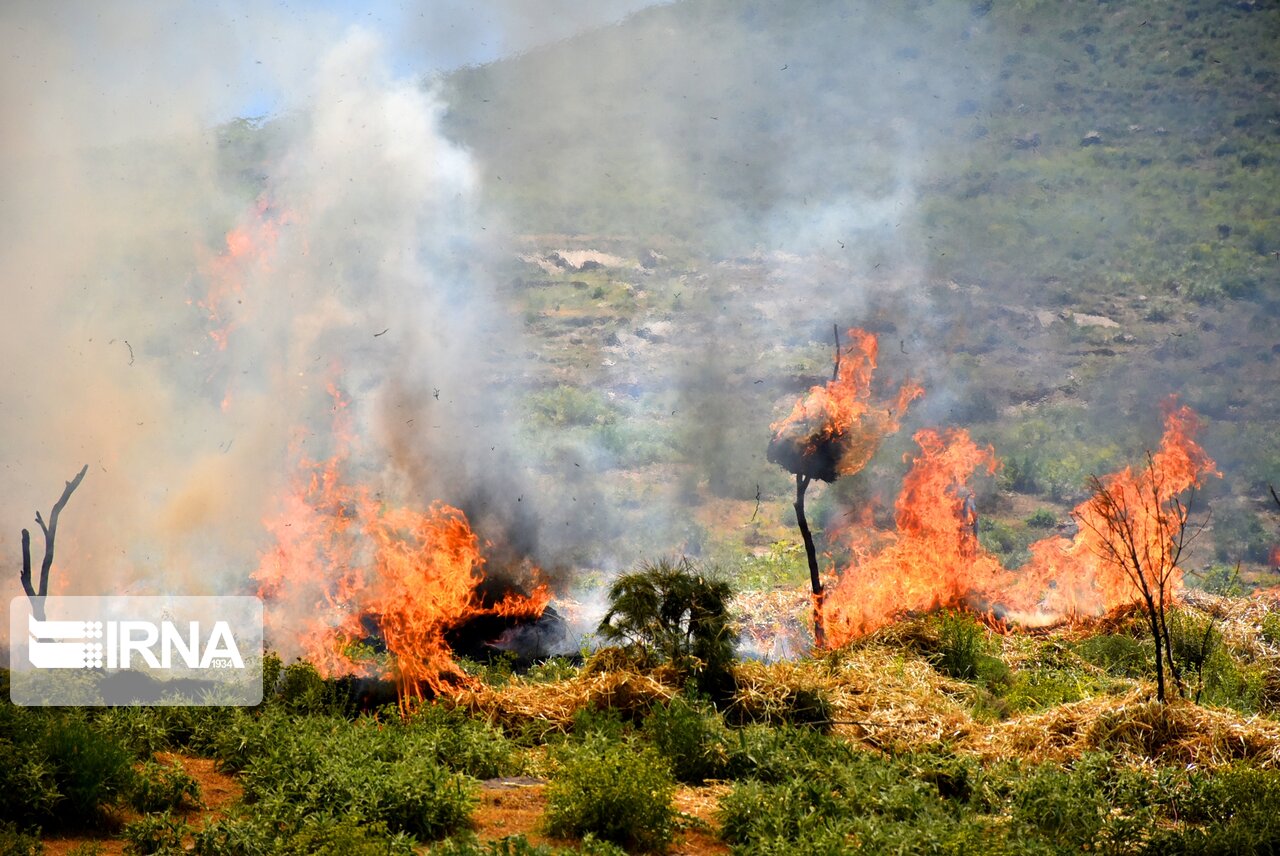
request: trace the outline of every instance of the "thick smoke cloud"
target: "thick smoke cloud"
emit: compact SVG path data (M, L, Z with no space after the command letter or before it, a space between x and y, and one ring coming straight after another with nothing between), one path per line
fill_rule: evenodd
M500 492L480 451L512 455L506 402L495 393L484 343L514 338L484 284L485 234L472 213L477 177L470 155L439 132L442 103L414 77L392 73L381 38L364 29L337 30L332 20L268 22L249 40L234 19L197 12L176 17L131 9L103 21L98 5L46 7L6 6L3 81L6 122L0 188L6 211L0 246L0 280L9 328L0 345L0 464L7 486L0 500L0 549L13 565L7 590L17 596L18 528L52 503L65 480L86 462L90 472L63 515L52 593L221 593L254 590L249 577L268 540L261 521L276 510L301 457L321 460L337 447L331 433L336 389L355 423L349 471L386 503L424 508L435 499L465 504L473 493ZM211 129L236 100L224 91L254 56L266 56L287 96L281 116L260 133L266 146L250 175L239 168L245 154L227 156L242 128Z
M18 530L84 462L91 470L63 518L55 592L245 592L267 538L262 526L299 462L331 454L336 384L356 425L350 472L388 504L456 503L495 546L492 569L528 556L553 569L583 552L609 568L631 565L638 556L608 550L622 534L659 552L697 547L678 501L641 533L623 532L602 475L609 453L585 446L533 476L521 433L526 385L551 383L526 361L519 330L488 282L495 269L513 260L516 233L552 226L572 231L575 199L617 198L616 230L637 240L686 235L745 260L742 275L764 280L711 295L689 285L690 342L667 345L665 364L617 363L599 384L635 387L715 491L750 500L762 471L768 404L751 385L775 345L825 339L831 320L850 321L886 293L910 303L927 263L916 199L929 156L952 130L934 106L960 103L983 87L982 65L949 42L980 24L961 6L896 17L865 5L865 40L856 48L818 31L806 43L776 43L771 10L719 15L715 4L658 6L622 27L579 36L566 51L535 48L651 4L630 0L582 5L550 0L541 3L429 4L370 18L381 32L347 28L336 7L305 12L273 7L194 7L175 12L143 6L7 4L3 14L2 99L0 285L9 328L0 340L1 552L16 563ZM497 52L530 51L523 64L462 73L433 91L404 63L421 51L424 69L474 61L478 53L450 49L479 40ZM262 128L216 127L261 87L279 94L279 114ZM512 134L470 139L451 98L471 111L499 111ZM527 201L502 195L537 178L557 196ZM817 108L825 99L839 99L838 124ZM529 218L529 205L560 215L560 223ZM667 208L646 198L678 189Z

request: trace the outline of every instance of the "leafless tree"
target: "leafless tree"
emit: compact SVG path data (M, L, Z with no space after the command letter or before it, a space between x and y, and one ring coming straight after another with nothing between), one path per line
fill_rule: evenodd
M49 577L54 557L55 540L59 516L66 505L71 495L80 484L86 474L88 466L87 463L72 480L67 482L61 495L52 508L47 525L37 509L35 519L44 534L45 549L37 587L33 583L30 544L30 532L26 529L21 530L22 567L20 578L24 591L32 603L33 611L39 621L44 619L43 599L48 593Z
M1185 504L1168 488L1167 479L1149 451L1145 467L1131 477L1105 480L1091 475L1088 484L1093 494L1082 513L1076 515L1082 525L1098 536L1097 550L1102 560L1120 567L1140 595L1154 644L1158 701L1167 702L1166 669L1179 696L1183 694L1181 678L1173 653L1167 615L1171 585L1179 562L1186 548L1203 530L1205 524L1190 528L1188 521L1193 492Z

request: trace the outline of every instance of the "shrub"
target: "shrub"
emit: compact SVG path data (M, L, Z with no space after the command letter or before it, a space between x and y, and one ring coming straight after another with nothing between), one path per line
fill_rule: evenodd
M946 757L924 756L892 758L873 753L851 752L843 764L809 762L798 766L790 777L774 783L751 781L740 784L721 801L722 838L746 852L780 853L909 852L1002 852L998 827L975 817L964 818L955 809L968 805L976 786L972 780L978 768Z
M40 838L36 835L27 833L12 823L0 822L0 856L41 856L45 851Z
M1151 658L1150 650L1146 644L1130 636L1118 634L1104 634L1081 640L1075 647L1079 656L1087 662L1105 669L1111 674L1124 677L1137 678L1145 675Z
M847 764L856 752L847 743L833 739L809 729L786 727L775 728L762 725L750 725L732 733L727 746L728 756L725 769L728 777L736 779L749 778L768 783L777 783L799 775L813 763L833 766Z
M986 630L968 613L945 613L938 618L938 648L929 655L937 670L951 677L963 680L981 680L985 683L1002 684L1007 682L1009 674L1008 668L1003 662L987 653Z
M1048 529L1057 526L1057 516L1051 510L1042 508L1036 511L1025 520L1027 526L1035 528Z
M656 707L644 721L643 732L662 757L669 760L676 780L697 785L709 778L718 778L723 775L728 763L727 745L729 738L728 731L718 713L711 707L677 697L666 705Z
M126 825L121 832L126 842L124 852L133 856L179 856L185 853L184 838L193 830L184 822L167 812L147 815Z
M1224 562L1265 562L1269 558L1271 543L1258 515L1250 509L1228 503L1222 503L1216 510L1213 526L1215 557Z
M1261 638L1270 645L1280 645L1280 612L1269 612L1263 618L1261 622L1260 631Z
M1239 567L1219 564L1213 564L1197 575L1199 588L1213 595L1232 597L1239 597L1244 591L1239 575Z
M532 413L547 424L559 427L588 425L610 421L614 418L608 404L597 392L562 385L555 388L532 394L529 398L528 405Z
M182 808L184 804L191 807L200 805L200 784L177 762L167 766L148 760L137 773L131 787L129 798L132 805L142 814Z
M547 788L547 821L549 833L558 836L582 836L588 833L628 848L656 851L664 850L674 833L675 813L672 804L674 786L668 766L652 749L640 747L631 741L620 742L601 737L592 737L580 743L567 744L560 757L561 767Z
M383 823L365 823L356 818L314 817L294 831L284 831L271 821L241 819L212 821L193 834L195 856L321 856L414 856L417 852L412 838L403 834L390 834Z
M405 727L406 752L424 756L455 772L483 779L498 777L513 770L516 763L513 746L502 731L487 723L468 717L462 711L435 704L420 707Z
M73 825L98 819L103 809L115 804L122 795L128 792L133 780L130 754L116 742L105 735L94 731L84 720L74 716L50 715L41 722L43 733L36 747L18 747L18 752L33 751L42 757L52 784L59 796L54 812L45 818L50 824Z
M1280 843L1280 782L1272 772L1244 767L1232 767L1212 773L1193 772L1190 776L1179 803L1184 824L1176 828L1157 831L1150 843L1149 852L1175 854L1273 854Z
M577 848L560 850L549 846L532 844L521 834L483 842L472 832L445 840L431 849L432 856L625 856L625 851L608 842L599 840L590 834L585 835Z
M245 802L251 805L256 816L276 822L284 829L296 831L320 818L350 818L366 823L383 822L390 834L404 833L424 838L436 838L462 827L475 803L471 781L449 772L436 760L443 744L429 728L397 725L384 726L367 718L351 723L339 718L308 717L283 724L270 724L250 740L256 745L241 773Z
M611 586L608 595L610 606L597 631L602 638L620 643L659 662L669 662L683 673L693 676L699 690L717 700L727 698L733 687L732 667L735 639L728 612L732 591L727 581L713 579L696 570L686 558L674 564L664 559L655 564L646 564L638 571L622 575Z

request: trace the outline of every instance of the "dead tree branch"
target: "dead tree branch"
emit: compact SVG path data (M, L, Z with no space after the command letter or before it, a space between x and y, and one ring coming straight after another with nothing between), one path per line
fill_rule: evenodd
M49 577L53 562L57 527L60 514L73 493L83 480L88 468L87 463L73 479L65 483L64 489L60 497L52 507L47 525L38 509L35 515L36 522L41 528L45 543L45 549L40 572L38 587L33 585L30 546L30 533L26 528L21 531L22 563L20 578L25 594L35 603L35 598L42 598L48 596Z

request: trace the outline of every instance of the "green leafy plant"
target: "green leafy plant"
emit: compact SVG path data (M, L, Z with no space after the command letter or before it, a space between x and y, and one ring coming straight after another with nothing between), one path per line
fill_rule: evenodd
M596 631L602 638L623 644L638 656L657 662L667 662L694 678L699 690L714 698L724 698L731 692L735 637L728 612L732 591L728 583L699 572L686 558L674 563L664 559L616 579L608 591L609 608Z
M727 768L728 758L727 748L730 736L719 714L709 705L678 697L666 704L656 707L643 722L643 733L663 758L667 758L678 781L697 785L709 778L719 778Z
M140 812L145 813L179 809L185 806L196 807L200 805L200 787L198 781L190 775L182 765L176 761L169 765L164 765L148 760L137 772L129 794L130 803Z
M190 825L166 812L146 815L126 825L121 833L126 841L125 852L131 856L177 856L186 852L184 838L192 832Z
M676 814L672 803L674 784L667 764L652 749L627 741L614 741L602 736L594 736L581 742L566 744L560 755L561 766L547 788L547 828L552 835L580 837L589 833L632 850L657 851L664 850L674 835Z

